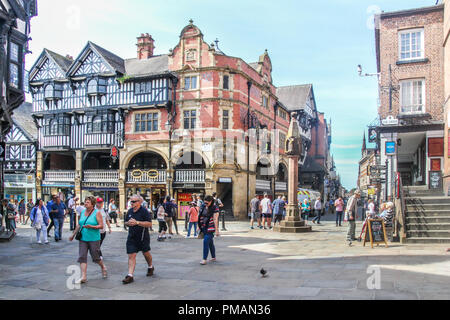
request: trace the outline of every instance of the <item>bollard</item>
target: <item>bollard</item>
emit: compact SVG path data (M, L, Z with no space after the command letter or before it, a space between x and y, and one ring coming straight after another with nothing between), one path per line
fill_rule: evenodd
M222 219L222 227L221 231L227 231L227 229L225 227L225 210L223 210L221 211Z
M188 228L189 219L189 215L188 212L185 212L185 232L189 231L188 230L187 228Z

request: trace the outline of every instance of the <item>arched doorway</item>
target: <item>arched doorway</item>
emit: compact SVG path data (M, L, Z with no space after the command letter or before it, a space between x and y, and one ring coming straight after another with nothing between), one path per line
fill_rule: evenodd
M206 164L201 154L193 151L184 151L179 152L179 156L174 164L174 180L173 184L174 196L178 205L178 219L184 219L189 209L191 200L192 202L195 195L205 195L205 190Z
M136 155L132 158L128 164L127 172L126 195L127 206L130 197L135 194L141 195L145 200L144 205L152 212L154 212L159 202L163 200L168 193L166 184L167 174L167 164L164 158L159 153L149 151L151 152L143 152Z
M280 163L278 166L278 170L276 176L275 189L275 193L278 195L286 195L287 191L288 175L287 167L284 163Z

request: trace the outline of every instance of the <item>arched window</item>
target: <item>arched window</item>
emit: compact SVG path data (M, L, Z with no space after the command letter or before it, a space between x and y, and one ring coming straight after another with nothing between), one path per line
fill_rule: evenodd
M53 85L50 84L46 86L45 89L44 95L45 99L53 99L54 97L54 89Z
M97 133L103 132L102 131L102 116L96 116L93 118L92 125L92 132Z
M97 94L98 92L98 84L97 80L93 79L88 82L88 88L87 90L88 94Z

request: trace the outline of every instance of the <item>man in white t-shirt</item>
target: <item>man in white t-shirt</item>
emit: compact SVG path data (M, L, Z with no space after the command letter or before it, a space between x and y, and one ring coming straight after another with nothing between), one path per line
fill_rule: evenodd
M77 222L76 212L75 213L76 207L76 202L78 201L78 197L74 197L76 198L71 198L68 203L68 206L70 218L70 231L71 231L75 230Z
M264 197L261 201L262 212L263 218L262 223L265 230L266 228L265 223L267 219L267 225L269 229L272 229L271 225L272 215L272 205L267 193L264 193Z
M322 211L323 207L322 206L321 197L318 197L315 203L314 208L316 215L316 217L311 221L314 223L320 224L321 214L322 216Z

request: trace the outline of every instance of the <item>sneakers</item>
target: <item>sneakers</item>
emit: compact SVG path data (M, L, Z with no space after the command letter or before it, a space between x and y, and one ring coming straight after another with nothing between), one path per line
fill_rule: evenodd
M253 230L254 230L254 229L253 225L252 227L249 228Z
M154 267L153 265L152 268L148 268L147 275L147 277L153 276L155 268Z
M159 237L158 236L157 241L161 242L165 240L163 239L165 238Z
M45 244L49 244L49 243L48 239L46 242L45 240Z
M41 244L42 244L42 242L40 240L36 243Z
M131 276L127 275L125 278L125 279L122 280L123 284L128 284L133 282L134 280L135 279Z

